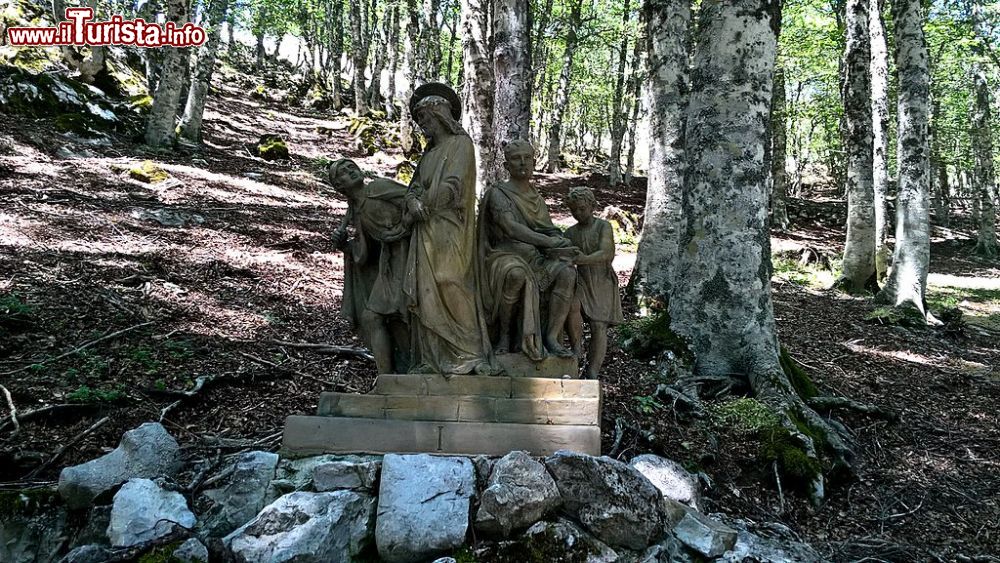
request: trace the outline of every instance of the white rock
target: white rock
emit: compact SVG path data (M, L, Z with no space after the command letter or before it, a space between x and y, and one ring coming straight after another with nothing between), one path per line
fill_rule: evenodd
M405 563L428 560L436 555L459 547L464 544L468 527L471 498L475 492L475 474L473 465L468 458L438 457L425 454L417 455L391 455L384 456L380 488L376 529L376 543L380 557L391 563Z
M612 563L620 560L619 555L611 548L597 539L591 536L570 521L561 518L554 522L538 522L526 531L522 541L526 542L533 557L538 556L537 560L556 561L579 561L587 563Z
M554 478L562 498L564 511L577 520L597 538L613 547L623 547L635 550L643 550L660 538L664 530L664 500L659 490L645 477L632 466L604 456L596 457L565 451L560 451L545 459L545 465Z
M673 528L674 534L683 544L709 558L715 558L732 549L737 541L737 531L711 518L689 509L685 515Z
M672 460L651 454L643 454L632 459L629 464L634 467L659 489L664 497L683 503L697 510L699 509L700 494L698 480L678 463Z
M323 493L295 492L281 497L266 507L252 520L223 539L224 544L231 549L237 561L252 563L277 563L291 561L299 563L349 562L366 548L371 542L371 527L375 512L375 498L351 490Z
M512 452L496 462L488 479L486 488L481 494L480 506L476 516L476 528L487 534L508 537L513 530L526 528L542 519L544 515L557 507L560 502L560 494L555 482L543 465L524 452Z
M87 507L95 498L132 478L154 478L174 475L181 466L180 448L173 437L158 423L146 423L124 434L118 447L106 455L83 464L62 469L59 479L59 492L71 509Z
M119 547L128 547L153 540L168 534L178 525L188 529L193 528L196 523L195 515L189 510L185 499L180 493L163 489L150 479L130 479L116 494L113 502L108 533L112 546Z
M371 490L375 485L381 465L381 461L375 460L345 459L325 463L315 466L312 473L313 485L316 491L321 492L339 490Z
M220 537L228 534L251 519L265 506L269 485L275 474L275 470L279 458L275 453L255 451L242 454L233 464L233 472L222 487L207 490L197 499L196 504L202 521L199 528L211 537Z

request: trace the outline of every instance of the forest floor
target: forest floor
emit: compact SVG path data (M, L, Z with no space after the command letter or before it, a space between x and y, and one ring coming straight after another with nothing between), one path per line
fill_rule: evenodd
M324 187L319 175L328 159L349 155L373 173L391 176L402 158L397 149L366 156L348 132L349 118L297 109L246 96L253 84L226 83L207 111L205 148L168 154L147 152L133 138L95 144L57 132L50 121L0 115L0 129L13 140L13 154L0 155L0 381L9 390L22 420L16 434L0 398L0 488L55 481L61 467L88 460L115 448L123 432L145 421L162 419L192 460L253 448L277 449L286 415L314 412L320 391L369 391L376 377L373 363L361 357L320 353L281 342L322 343L361 347L339 312L344 265L330 238L347 205ZM832 488L826 503L816 509L787 486L780 494L771 467L757 463L757 444L730 417L684 420L653 396L658 381L649 363L629 357L613 342L605 368L604 450L624 460L648 451L673 458L710 476L706 507L758 522L783 522L833 560L994 560L1000 536L1000 265L973 259L968 230L935 229L929 301L933 309L959 307L968 326L903 328L865 319L876 308L871 300L826 291L831 271L794 262L805 247L836 257L844 232L802 216L788 233L775 233L774 303L781 341L824 391L871 403L899 416L895 422L845 413L842 420L853 430L859 457L857 479ZM645 189L610 190L601 175L539 174L537 180L559 223L571 221L560 200L570 186L583 182L596 189L599 202L641 213ZM280 133L289 141L290 161L262 161L247 150L262 133ZM132 180L128 169L148 159L160 164L172 178L155 185ZM622 241L616 266L624 283L634 260L634 241ZM215 378L191 399L180 395L203 377Z

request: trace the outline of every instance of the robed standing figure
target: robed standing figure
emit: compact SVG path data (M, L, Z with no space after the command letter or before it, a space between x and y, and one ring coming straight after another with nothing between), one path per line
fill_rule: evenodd
M473 142L459 123L461 104L456 93L444 84L428 83L417 88L410 102L411 112L429 143L419 162L406 197L406 209L413 222L404 289L410 307L414 358L412 373L464 374L489 372L489 344L476 295L476 240L475 217L476 193L476 162Z

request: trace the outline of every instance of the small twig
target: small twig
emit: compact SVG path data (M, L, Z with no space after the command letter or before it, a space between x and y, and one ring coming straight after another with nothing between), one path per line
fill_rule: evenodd
M612 447L608 457L615 458L619 450L621 441L624 434L624 420L620 417L616 417L615 422L615 434L616 436Z
M233 474L235 470L235 465L229 465L225 469L200 483L200 487L209 487L214 484L227 478ZM192 491L193 493L195 483L192 483Z
M14 430L12 436L17 434L20 430L20 424L17 417L17 410L9 390L4 386L0 384L0 388L5 396L10 412L10 420L14 426Z
M363 348L336 345L325 343L318 343L296 342L277 340L270 340L269 342L276 345L302 349L309 349L319 353L351 356L358 357L373 361L374 358L369 351Z
M779 474L777 460L772 465L779 495L780 509L780 514L784 514L785 510L785 502L780 476Z
M50 405L33 410L21 413L18 419L22 424L46 414L50 414L62 410L94 410L98 406L91 404L86 404L67 403L63 404ZM6 430L7 426L14 424L9 417L0 424L0 431Z
M866 414L887 420L894 420L898 419L898 415L871 404L861 403L845 397L820 396L811 398L807 401L808 405L815 410L830 410L840 408Z
M245 352L240 352L240 355L245 357L251 360L276 369L282 370L287 372L328 386L335 387L340 386L356 392L353 388L341 382L336 382L328 381L312 375L285 367L277 363L266 360Z
M209 463L206 458L206 465L196 475L185 489L188 494L192 494L201 488L206 482L205 480L209 472L216 467L217 467L221 459L221 450L216 450L215 459Z
M158 420L161 424L163 422L167 414L173 409L180 405L182 401L178 400L172 403L163 409L162 409Z
M14 370L0 373L0 375L12 375L26 370L36 365L43 365L57 361L61 359L75 354L103 341L111 339L139 328L153 324L158 321L153 320L126 328L101 337L91 341L87 342L76 348L53 358L46 359L39 362L35 362Z
M71 438L69 442L59 448L50 459L36 468L26 475L25 479L31 479L49 467L61 458L64 453L72 446L94 432L109 421L111 417L104 417L82 432Z

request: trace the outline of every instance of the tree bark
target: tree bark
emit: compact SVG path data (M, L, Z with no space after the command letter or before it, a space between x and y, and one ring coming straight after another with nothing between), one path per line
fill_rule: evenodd
M980 256L991 258L998 256L998 246L995 228L996 214L992 193L995 175L993 159L993 149L990 108L990 93L984 69L978 68L974 78L975 90L971 137L974 161L973 182L979 212L978 223L978 235L975 250Z
M566 24L566 31L565 48L557 93L548 134L548 147L546 163L546 169L549 173L556 172L560 169L560 161L562 129L564 115L569 103L572 70L578 39L578 30L582 21L582 0L573 0L570 9L570 16Z
M502 179L502 169L498 149L494 143L493 116L495 87L488 31L491 0L461 0L463 60L463 116L464 124L475 145L478 168L477 194Z
M770 164L771 180L771 225L781 231L787 230L790 224L787 209L788 185L788 176L786 168L787 153L786 120L786 98L784 69L779 65L774 74L774 80L772 92L770 125L771 135L771 160Z
M328 0L328 23L331 27L329 73L331 105L335 110L343 107L341 78L342 72L343 42L343 0Z
M618 66L612 100L612 121L610 129L611 137L610 157L608 163L609 185L613 187L622 184L623 180L622 176L621 163L622 144L626 130L626 118L627 110L625 100L625 76L627 67L626 62L628 50L630 11L630 0L625 0L623 11L622 26L622 33L618 53Z
M641 73L645 72L643 65L643 53L644 38L641 37L634 45L633 59L635 63L630 79L629 89L632 101L632 109L627 131L628 139L628 144L625 173L625 184L630 186L634 176L637 129L642 107L642 87L643 77Z
M424 75L428 81L435 81L440 79L441 54L440 43L440 25L438 16L440 11L440 0L423 0L423 13L424 17L421 28L421 36L422 52L420 62L424 67ZM488 12L484 12L481 17L487 17Z
M187 50L170 47L165 50L160 79L154 94L152 107L146 123L145 138L146 144L155 147L169 147L173 145L175 134L175 123L180 95L184 86L183 82L186 72ZM188 19L188 4L186 0L168 0L166 4L167 10L166 18L180 28Z
M685 135L687 165L683 188L683 230L679 242L680 254L669 306L673 329L686 339L695 357L695 375L745 378L756 398L778 414L786 431L798 442L805 454L815 459L823 448L834 455L837 465L849 464L851 453L835 429L807 405L791 383L782 367L771 298L770 240L768 230L768 170L764 158L770 109L773 70L781 2L768 0L702 0L700 12ZM814 501L823 498L823 476L818 471L805 482Z
M895 23L896 61L898 88L898 132L897 155L900 170L896 218L895 244L892 269L885 287L878 297L879 301L899 308L912 309L926 317L925 296L930 254L929 189L929 145L928 141L929 87L928 54L922 26L923 18L920 0L893 0L893 19Z
M846 38L842 92L844 107L844 144L847 155L846 188L848 203L847 233L842 274L836 285L851 293L858 293L877 288L875 261L875 224L873 178L873 143L870 68L871 62L869 19L869 0L847 0L846 15Z
M396 117L395 99L396 101L396 76L399 66L399 53L400 49L399 32L400 21L399 20L399 3L393 3L387 16L390 28L389 35L390 62L387 89L388 95L385 101L385 108L388 120ZM405 99L404 104L409 101Z
M384 15L384 19L382 29L378 30L377 19L377 15L373 6L369 13L369 19L375 20L373 33L376 42L374 62L372 69L372 75L371 82L368 89L369 107L376 108L382 106L381 85L381 76L386 64L386 57L388 53L388 43L391 32L389 26L392 22L387 11Z
M888 273L890 250L888 243L888 233L890 227L888 201L889 191L888 154L889 106L888 55L883 14L884 0L870 0L869 17L869 31L871 47L871 114L873 137L872 177L873 182L875 229L875 263L877 283L883 283Z
M413 133L412 118L409 107L409 102L413 94L416 85L423 82L420 67L417 61L417 57L420 41L419 17L416 0L406 0L405 29L405 39L404 76L406 80L406 88L403 92L399 124L400 136L400 145L404 154L410 154L413 149Z
M228 5L228 0L212 0L207 13L207 28L208 37L206 43L199 49L195 71L189 91L180 127L180 136L190 141L200 143L202 139L202 125L205 102L210 89L212 76L214 72L217 54L221 40L221 32Z
M930 129L931 135L930 175L932 204L936 221L943 226L948 226L950 222L950 213L949 206L947 165L942 156L942 142L943 133L942 129L940 99L934 98L932 104L932 112Z
M686 0L647 0L644 6L647 34L646 41L648 76L643 94L648 108L650 141L647 190L642 233L638 247L637 263L630 283L642 307L649 305L666 306L671 292L678 251L678 241L681 217L681 201L685 167L684 133L686 104L688 93L688 36L691 19L690 1Z
M530 139L531 68L528 53L529 36L528 17L529 0L495 0L493 8L493 73L495 80L493 134L493 144L499 152L507 142L518 139Z
M354 69L353 85L354 89L355 113L360 116L368 113L365 83L365 74L367 58L366 42L364 36L364 24L361 11L363 0L350 1L349 14L352 40L351 51Z

